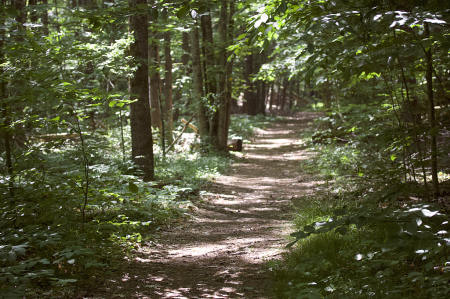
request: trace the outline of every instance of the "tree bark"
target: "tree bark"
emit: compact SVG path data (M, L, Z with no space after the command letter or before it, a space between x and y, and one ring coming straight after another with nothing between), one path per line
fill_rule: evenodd
M143 10L138 14L134 14L130 16L130 31L132 31L135 39L134 43L130 45L130 54L139 65L133 77L129 79L129 84L130 100L138 100L130 105L130 119L132 142L132 159L140 168L144 173L144 180L154 180L153 153L153 143L151 129L151 117L149 103L148 59L148 16ZM131 9L136 9L137 5L142 4L147 4L147 0L129 0L129 5Z
M214 54L215 50L213 42L213 36L211 14L201 16L201 22L203 38L203 43L204 65L205 90L207 95L209 94L208 98L210 105L218 107L220 100L214 98L217 91L216 72L214 71L214 67L216 63ZM219 112L217 108L216 111L212 113L211 118L209 121L209 133L212 138L214 143L217 143L217 139L219 118ZM219 53L219 66L220 64L220 60L221 58ZM220 20L219 22L219 31L220 29Z
M203 103L202 99L204 96L203 88L202 71L201 66L200 55L199 32L197 22L196 22L191 30L191 50L193 70L194 92L194 99L197 105L197 110L199 133L200 136L203 140L208 134L207 120L206 113L206 109Z
M246 66L245 79L247 87L247 88L244 93L244 99L246 100L247 104L246 106L247 108L245 112L250 115L256 115L257 108L256 106L254 92L254 85L252 81L253 69L253 53L248 54L245 59L246 61Z
M432 56L431 45L430 48L425 52L426 56L426 61L427 65L425 78L427 83L426 85L428 101L429 115L430 130L431 140L431 167L433 186L434 196L436 197L440 196L439 184L438 177L438 165L437 158L438 160L437 141L437 133L435 111L433 93L433 81L432 79L433 73ZM428 23L424 22L425 35L428 37L430 36L430 32Z
M171 144L173 140L172 132L173 130L173 112L172 89L172 83L173 79L172 70L171 44L171 32L168 30L164 32L164 44L165 66L164 86L165 108L165 119L168 144ZM165 8L164 13L167 19L167 11Z
M219 66L222 71L219 77L218 91L219 97L219 107L217 115L218 121L218 126L216 134L216 144L218 148L222 150L226 150L227 146L228 119L229 101L227 94L228 71L227 66L228 27L228 5L227 0L222 0L219 22L220 49L219 56Z
M274 91L275 82L274 80L271 84L270 95L269 107L269 111L272 111L272 109L274 97L275 89Z
M184 52L181 57L183 65L185 66L186 74L186 75L190 76L189 75L192 71L189 67L190 56L189 52L190 54L191 51L189 43L189 33L187 32L183 32L182 35L182 48Z
M160 108L159 97L159 78L158 73L159 63L159 55L158 34L156 28L151 28L156 22L156 20L153 20L152 16L149 16L149 23L150 39L151 39L149 47L149 76L150 92L149 92L151 112L152 128L158 128L161 135L162 125L162 120Z
M48 24L49 26L48 13L48 8L45 8L41 17L43 26L43 34L46 36L50 35L49 34L49 29ZM48 0L42 0L42 4L46 6L48 5Z

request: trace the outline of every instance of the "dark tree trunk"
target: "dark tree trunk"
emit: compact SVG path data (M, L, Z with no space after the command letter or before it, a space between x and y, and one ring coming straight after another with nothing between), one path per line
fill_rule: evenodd
M140 168L145 173L144 180L154 180L153 153L153 143L151 129L151 117L149 103L148 59L148 17L146 13L142 12L141 14L137 14L130 16L130 31L134 32L135 42L130 45L130 54L134 58L136 63L138 63L138 67L133 77L129 79L129 84L130 100L138 100L130 105L130 118L132 142L132 159ZM147 0L130 0L129 3L130 8L135 8L140 4L147 4Z
M219 54L219 66L222 71L219 77L220 79L218 86L219 102L219 109L217 114L218 120L218 126L216 138L216 145L219 149L226 150L227 146L228 127L229 125L228 120L230 106L227 94L228 78L230 69L228 68L227 61L228 54L226 49L228 45L228 0L222 0L219 22L220 49Z
M162 120L160 108L159 96L159 92L160 82L158 73L159 61L159 52L158 37L158 33L156 29L156 20L153 20L152 16L149 16L150 25L149 28L151 41L149 47L149 76L150 92L149 92L151 112L152 126L154 128L158 128L161 135L162 125Z
M435 111L433 93L433 81L432 77L433 75L432 56L431 47L425 52L427 65L426 72L426 76L425 76L427 83L426 85L428 101L430 129L431 141L431 170L434 195L436 197L440 196L439 184L438 177L438 165L437 161L438 157L437 144L437 133ZM424 22L425 35L428 37L430 36L430 32L428 23Z
M172 136L173 126L173 112L172 89L172 83L173 79L172 72L171 42L171 31L164 31L164 45L165 67L164 86L165 108L165 119L168 144L171 144L173 140ZM164 10L165 17L167 17L167 10Z
M246 106L247 108L245 112L246 113L250 115L256 115L257 113L257 107L255 99L254 90L254 85L252 81L251 81L253 74L253 53L248 54L245 59L246 63L245 81L246 81L247 88L244 93L244 100L245 98L247 104Z
M41 19L42 19L43 28L43 32L45 36L48 36L49 34L49 27L48 12L48 8L45 8L42 15ZM48 0L42 0L42 4L46 6L48 5Z
M214 55L215 49L213 42L213 36L211 14L201 16L201 21L203 40L203 48L202 46L204 57L204 74L205 82L204 82L206 94L210 94L209 99L211 105L216 106L219 104L219 100L215 100L214 96L217 91L216 78L216 73L213 69L216 63ZM213 113L209 123L209 131L210 135L213 139L213 142L217 142L217 138L219 122L219 111L217 110Z
M289 86L289 82L290 83L287 79L284 82L283 86L283 90L281 104L281 110L284 111L286 100L286 92Z
M182 48L184 52L181 57L183 65L185 66L186 71L186 75L189 75L192 71L189 67L190 56L191 48L190 50L189 39L189 33L187 32L183 32L182 35Z
M270 91L269 109L269 111L272 111L272 108L274 100L274 96L275 90L274 91L275 81L272 81Z
M198 112L197 110L199 133L202 139L208 135L208 129L206 113L206 109L203 103L202 98L204 97L203 86L202 73L200 55L199 32L197 22L191 30L191 50L193 70L194 88L194 98L198 106Z

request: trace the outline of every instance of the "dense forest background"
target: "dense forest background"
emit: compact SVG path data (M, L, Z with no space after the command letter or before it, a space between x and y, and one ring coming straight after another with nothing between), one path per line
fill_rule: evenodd
M324 112L313 134L303 136L319 156L301 166L304 171L311 170L323 184L323 192L306 200L302 211L310 216L296 222L300 230L293 235L304 253L272 264L281 298L361 297L400 298L405 297L444 298L449 295L447 246L449 245L447 203L449 173L450 3L445 0L414 1L394 0L279 1L112 1L11 0L1 2L0 49L1 139L0 266L0 295L13 298L26 295L32 288L55 289L73 284L125 254L135 243L152 236L161 226L186 217L193 197L233 160L227 152L230 139L248 139L253 128L267 123L266 113L285 114L295 110L314 109ZM348 280L346 272L361 273L357 283ZM332 240L332 251L325 251L325 240ZM311 254L301 246L312 246Z

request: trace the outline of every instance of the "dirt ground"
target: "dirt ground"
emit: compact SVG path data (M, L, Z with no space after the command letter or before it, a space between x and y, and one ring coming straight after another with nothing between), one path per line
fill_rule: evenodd
M310 189L311 185L307 178L302 176L299 166L299 161L310 157L311 153L305 150L299 139L301 133L318 115L310 112L301 112L279 121L264 130L260 130L250 144L245 144L243 152L238 154L239 158L226 175L217 178L204 196L195 203L198 208L193 213L192 219L181 225L164 231L157 242L148 242L137 251L133 260L126 261L115 278L109 278L83 298L152 298L271 298L271 282L266 262L277 258L283 251L288 241L287 237L293 229L291 220L292 206L298 198Z

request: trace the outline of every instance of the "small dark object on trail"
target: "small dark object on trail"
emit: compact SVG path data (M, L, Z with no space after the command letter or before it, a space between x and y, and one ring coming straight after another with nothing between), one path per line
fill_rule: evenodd
M242 139L231 139L233 140L228 140L227 145L228 152L229 151L236 151L241 152L243 147L242 144L243 144Z

